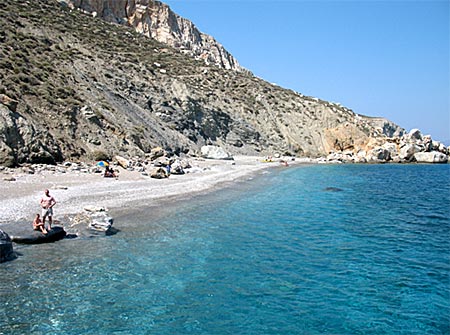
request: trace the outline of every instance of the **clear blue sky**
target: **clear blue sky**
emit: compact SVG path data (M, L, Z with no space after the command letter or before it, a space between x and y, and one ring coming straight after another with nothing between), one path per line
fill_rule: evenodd
M385 117L407 129L418 128L435 139L450 145L450 64L449 48L450 40L450 0L415 1L327 0L306 1L300 0L233 0L163 0L179 15L192 21L200 31L213 36L221 44L246 68L265 80L310 96L340 103L360 114Z

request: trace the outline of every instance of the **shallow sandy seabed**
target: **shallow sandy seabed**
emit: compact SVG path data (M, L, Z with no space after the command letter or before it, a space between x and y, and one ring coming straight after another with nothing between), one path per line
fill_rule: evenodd
M154 179L144 176L138 172L121 169L118 179L104 177L98 173L69 172L65 173L47 171L37 174L11 173L13 174L0 173L0 229L3 224L14 222L25 224L31 222L35 214L40 212L39 202L44 190L48 188L57 201L54 210L54 218L59 219L68 214L75 214L83 211L84 206L90 205L120 210L126 208L130 210L158 200L176 197L187 197L214 189L228 183L236 181L242 178L249 177L266 168L280 166L280 162L262 163L262 157L239 156L232 161L205 160L195 159L190 160L192 167L183 175L172 175L166 179ZM16 181L7 181L8 177L14 177Z

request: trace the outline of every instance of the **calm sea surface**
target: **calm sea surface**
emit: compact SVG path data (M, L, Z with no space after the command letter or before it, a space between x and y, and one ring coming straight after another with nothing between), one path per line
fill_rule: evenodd
M15 249L22 255L14 261L0 264L0 334L297 334L450 334L450 165L316 165L272 170L264 175L218 192L165 208L150 206L145 210L117 217L114 225L121 231L112 237L65 240L49 245L21 246Z

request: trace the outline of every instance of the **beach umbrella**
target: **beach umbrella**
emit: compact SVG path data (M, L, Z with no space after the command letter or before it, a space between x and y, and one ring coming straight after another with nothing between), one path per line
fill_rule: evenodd
M109 163L105 161L100 161L95 165L102 167L104 167L109 166Z

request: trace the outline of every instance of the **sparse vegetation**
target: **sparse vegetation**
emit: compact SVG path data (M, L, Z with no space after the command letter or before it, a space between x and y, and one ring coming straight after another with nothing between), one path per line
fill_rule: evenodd
M44 130L59 141L50 143L47 136L39 138L46 147L56 147L55 152L62 152L62 157L82 157L89 154L97 159L107 159L107 152L128 150L130 155L141 154L156 146L166 146L171 143L175 147L194 148L215 141L227 144L227 134L231 131L241 136L239 150L247 154L272 149L300 152L317 150L310 133L321 130L310 121L316 107L325 103L272 85L247 73L236 73L213 67L135 32L128 27L111 24L62 6L53 0L27 1L11 0L0 3L0 93L18 101L18 111L24 114L35 129ZM111 141L101 141L105 147L93 152L89 139L107 136ZM101 122L90 122L82 110L89 110ZM296 133L299 143L287 143L290 133ZM131 141L125 140L124 134L131 136ZM330 119L328 123L332 125L337 121ZM274 130L276 123L283 126Z

